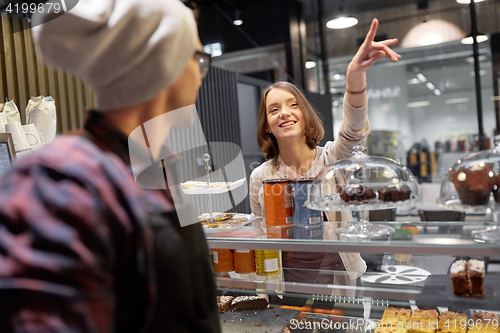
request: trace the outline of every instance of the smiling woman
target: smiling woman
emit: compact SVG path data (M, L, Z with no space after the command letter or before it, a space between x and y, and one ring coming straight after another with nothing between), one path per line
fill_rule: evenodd
M370 130L367 113L366 72L375 62L385 56L395 63L401 57L388 47L398 41L391 39L379 42L374 42L379 20L374 19L365 40L348 66L346 78L347 82L344 106L343 122L336 141L326 143L324 147L317 146L324 134L322 123L312 107L299 89L287 82L278 82L268 88L263 95L259 109L258 144L268 160L253 171L250 178L250 198L252 213L258 216L265 217L263 181L270 179L294 179L306 177L313 178L327 165L351 156L353 146L363 145ZM290 268L284 271L284 278L288 281L311 283L333 283L334 274L318 274L317 269L335 271L347 270L350 279L355 279L366 271L366 265L358 253L311 253L289 252L283 254L283 267ZM342 212L341 217L331 212L324 212L329 221L348 221L352 218L348 212ZM323 238L336 238L334 230L339 224L325 222ZM350 284L348 280L344 282L336 280L337 284ZM292 268L307 269L312 270L296 270Z

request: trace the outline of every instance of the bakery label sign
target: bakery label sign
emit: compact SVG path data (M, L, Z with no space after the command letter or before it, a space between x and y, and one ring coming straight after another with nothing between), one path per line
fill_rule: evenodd
M13 32L16 32L43 24L53 20L63 15L73 9L80 0L4 0L0 0L0 13L5 14L9 17L15 17L19 19L26 19L32 24L21 24L17 23L12 25Z

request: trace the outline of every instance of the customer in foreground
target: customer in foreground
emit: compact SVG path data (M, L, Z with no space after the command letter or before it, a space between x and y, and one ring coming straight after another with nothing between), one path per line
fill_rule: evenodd
M0 332L220 332L213 274L203 230L199 223L181 227L178 216L189 207L171 185L177 155L157 151L149 138L152 161L164 161L151 164L169 179L166 190L146 190L137 185L132 172L129 148L136 143L128 137L132 131L161 116L176 112L175 121L161 124L164 135L179 122L185 125L193 120L194 105L203 74L199 57L207 60L198 37L196 23L190 10L177 0L148 1L142 0L90 0L80 2L68 13L33 28L34 39L46 64L74 73L92 86L98 105L97 111L89 111L84 130L80 135L62 135L50 144L20 160L4 178L0 188ZM33 22L38 23L45 18L34 15Z

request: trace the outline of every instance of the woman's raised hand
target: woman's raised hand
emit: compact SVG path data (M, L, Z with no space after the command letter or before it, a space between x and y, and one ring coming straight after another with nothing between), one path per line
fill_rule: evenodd
M393 62L397 61L402 57L388 47L398 42L398 39L390 39L379 42L374 41L379 22L376 18L374 18L369 31L366 36L364 41L353 58L348 66L347 71L346 99L348 103L355 107L361 107L366 104L367 100L366 92L366 71L371 68L375 62L386 56Z
M374 41L379 22L376 18L374 18L369 31L366 36L364 41L353 58L348 68L348 72L354 73L355 72L366 72L377 61L386 56L393 62L396 62L402 57L397 53L388 47L398 42L398 39L388 39L383 41L377 42Z

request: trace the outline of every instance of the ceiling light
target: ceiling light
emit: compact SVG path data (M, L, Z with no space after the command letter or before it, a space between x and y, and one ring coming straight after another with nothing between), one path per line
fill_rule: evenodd
M345 75L336 73L337 74L335 74L330 78L333 80L338 81L343 80L345 79Z
M311 69L315 67L316 67L316 62L314 61L306 61L305 66L306 69Z
M485 70L480 70L479 72L480 76L488 74L487 73L487 71ZM475 76L475 72L473 71L471 71L470 74L471 76Z
M438 89L434 89L433 93L437 96L440 96L442 94L440 90Z
M332 29L341 29L348 28L354 26L358 23L357 19L353 17L338 17L340 18L333 19L327 22L326 24L327 28Z
M407 107L410 108L414 108L428 106L430 105L430 102L428 101L419 101L415 102L412 102L407 104Z
M463 4L470 4L470 0L455 0L458 2L456 3ZM476 0L473 2L478 3L483 1L485 0Z
M465 45L468 45L473 44L473 40L472 35L469 35L461 40L461 43ZM484 34L480 33L478 33L477 36L476 41L477 39L477 43L480 43L488 40L488 36Z
M421 73L417 73L416 76L421 82L427 82L427 78Z
M428 89L433 90L435 89L435 87L431 82L427 82L426 85Z
M469 98L465 97L466 98L461 98L449 99L445 101L445 104L456 104L469 102Z
M235 26L239 26L243 24L243 22L240 17L240 12L241 11L237 10L235 12L235 18L233 22L233 23Z
M468 57L466 59L467 64L468 63L473 63L474 61L474 57L472 56ZM484 61L488 58L484 55L479 55L478 60L480 61Z

